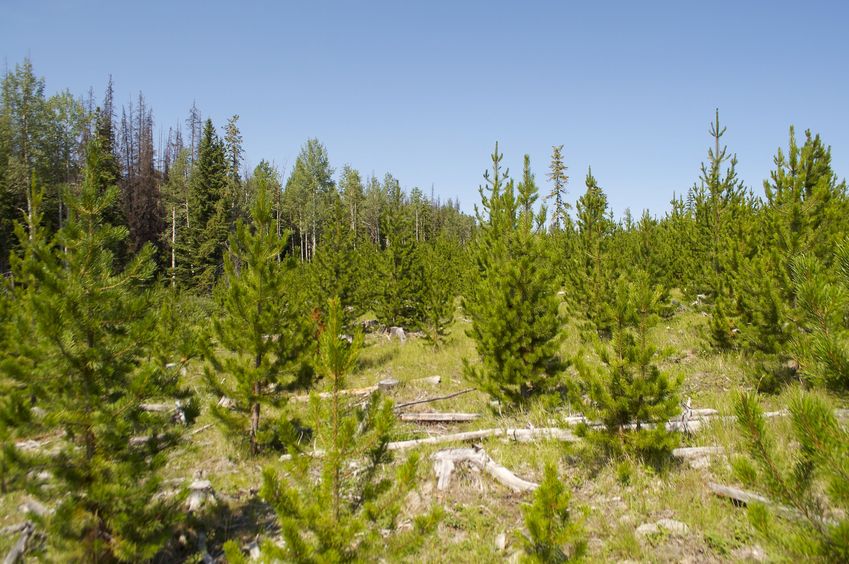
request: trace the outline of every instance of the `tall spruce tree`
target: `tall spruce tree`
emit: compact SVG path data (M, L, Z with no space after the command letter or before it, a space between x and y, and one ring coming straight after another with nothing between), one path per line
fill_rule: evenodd
M109 249L128 235L126 228L108 224L102 216L118 196L116 186L101 194L94 171L87 170L79 194L66 193L70 213L67 223L50 239L39 224L41 195L33 190L27 228L17 227L22 253L14 263L19 305L13 338L7 341L14 349L1 365L4 375L17 383L43 411L40 424L45 431L62 435L50 452L40 452L34 457L35 467L49 472L51 487L37 487L32 490L56 509L47 519L48 539L66 557L83 561L120 560L135 561L151 559L171 535L180 498L160 495L159 471L166 461L165 452L177 442L176 428L170 423L168 414L144 411L143 403L177 395L176 380L152 354L156 313L149 286L154 270L151 246L144 247L120 272L115 267L115 257Z
M204 126L198 149L197 159L192 171L189 188L187 237L183 241L189 254L193 280L197 287L210 289L221 271L225 246L229 230L231 208L227 199L228 185L227 169L224 148L215 131L211 120L208 118Z
M549 171L547 177L552 183L552 190L548 197L554 200L554 207L552 217L552 226L556 231L565 228L571 221L568 212L570 207L569 203L565 201L566 193L566 188L569 178L566 172L567 168L564 161L562 151L564 145L552 146L552 153Z
M205 354L211 366L206 369L206 380L214 391L233 400L237 404L235 412L216 404L211 410L237 444L246 441L253 456L258 453L262 442L260 422L262 404L280 405L284 401L287 387L296 384L301 365L309 351L311 333L306 312L296 293L292 289L294 264L290 261L278 262L277 258L286 244L286 239L277 236L267 184L263 182L259 185L249 224L239 220L230 240L231 252L225 257L224 274L219 287L222 316L212 321L212 333L216 347L210 343Z
M549 266L541 226L545 213L535 213L532 203L538 197L534 183L523 184L523 189L517 197L508 173L501 168L502 157L497 144L492 159L492 171L484 174L485 184L480 187L481 208L475 207L480 229L473 244L474 272L462 305L473 324L467 334L474 339L479 361L464 360L465 375L482 390L510 405L524 404L532 395L552 389L556 385L557 349L560 338L560 321L558 317L558 301L555 295L555 273Z

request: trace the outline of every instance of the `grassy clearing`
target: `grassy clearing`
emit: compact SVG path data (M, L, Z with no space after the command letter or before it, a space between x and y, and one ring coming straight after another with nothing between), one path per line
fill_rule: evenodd
M712 495L706 486L708 481L736 484L729 460L741 449L739 434L731 422L716 421L683 441L683 446L717 445L726 448L727 456L714 456L706 467L696 468L677 463L659 472L629 459L606 462L585 443L569 444L547 441L523 444L492 438L479 442L492 458L526 480L540 480L547 461L554 461L573 492L573 505L583 518L589 541L589 561L716 562L740 560L745 549L759 544L770 560L784 560L792 557L758 538L748 520L746 511ZM521 505L529 496L514 493L477 472L459 467L448 490L437 492L429 455L450 445L421 447L420 483L416 493L407 500L406 519L436 503L445 509L438 531L411 552L391 558L419 562L487 562L508 559L519 549L514 534L522 528ZM220 503L211 516L219 526L208 531L210 549L214 551L226 539L237 537L247 543L258 535L275 535L274 519L255 495L265 466L286 471L287 465L279 460L279 453L268 453L253 460L230 445L215 425L190 436L168 462L165 478L186 483L197 477L210 480ZM436 349L414 336L403 343L374 334L367 335L358 371L347 384L352 388L373 385L386 378L396 378L401 384L391 392L397 403L447 394L470 387L462 375L463 358L474 358L473 342L464 334L469 322L458 316L444 345ZM730 415L734 391L750 386L747 362L738 355L710 353L702 337L707 319L698 311L680 312L654 328L653 338L663 351L662 369L684 378L683 398L691 397L694 407L711 407ZM460 424L397 424L397 440L494 427L556 426L560 416L568 414L568 405L555 412L534 408L508 415L498 415L484 394L473 392L444 401L416 406L410 410L462 411L482 414L478 421ZM27 495L18 493L0 496L0 528L21 520L17 508ZM206 404L218 400L206 394L200 363L190 364L185 381ZM662 519L673 519L687 525L686 532L659 531L640 535L637 528ZM564 356L594 353L581 347L578 329L569 326L562 348ZM787 418L769 420L779 437L787 438ZM290 402L287 413L305 418L308 404ZM767 398L769 408L785 406L786 393ZM205 409L193 428L198 429L213 422ZM506 550L499 550L495 540L502 532L509 539ZM196 546L191 535L180 557L186 557ZM418 380L435 375L442 377L438 385ZM0 537L0 550L6 550L13 539ZM282 416L279 412L263 412L265 419Z

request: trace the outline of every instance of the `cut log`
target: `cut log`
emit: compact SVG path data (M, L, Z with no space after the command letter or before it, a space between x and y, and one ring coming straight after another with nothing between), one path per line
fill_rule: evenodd
M379 385L377 385L360 388L341 390L338 393L343 396L351 396L368 395L373 393L379 389ZM310 400L310 395L301 395L297 396L293 396L289 398L291 401L298 402L306 402ZM316 394L320 399L328 399L333 396L333 392L323 392Z
M17 541L11 549L6 555L4 559L4 564L16 564L24 561L24 556L26 552L29 541L35 528L31 522L26 522L21 530L20 535Z
M469 388L446 395L418 400L402 403L395 406L395 410L398 410L415 405L416 405L449 399L471 392L475 391L475 388Z
M454 423L474 421L481 416L475 413L461 413L439 412L422 412L420 413L402 413L399 417L401 421L416 422L441 422Z
M209 503L215 503L215 493L209 480L196 480L189 485L189 494L186 503L189 512L194 512L200 509Z
M747 506L751 503L760 503L773 509L778 513L785 517L793 519L798 519L803 516L800 512L792 508L776 503L769 499L758 494L730 486L709 482L708 487L715 495L732 500L735 504Z
M434 461L434 470L438 478L437 489L444 490L449 486L451 477L456 464L466 463L476 467L515 492L523 492L532 491L537 488L538 484L521 479L509 470L495 462L483 449L475 448L459 448L439 451L430 456Z

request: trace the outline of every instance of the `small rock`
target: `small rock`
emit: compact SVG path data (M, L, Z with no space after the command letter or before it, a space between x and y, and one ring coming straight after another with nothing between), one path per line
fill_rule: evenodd
M389 327L389 335L390 341L392 337L397 337L399 341L403 343L406 342L407 338L406 334L403 328L399 327Z
M507 537L506 533L502 532L496 537L495 542L496 547L498 551L504 551L507 546Z
M731 555L735 561L748 561L763 562L767 561L767 556L761 545L756 545L752 546L742 547L733 551Z
M218 402L218 406L223 408L232 410L236 408L236 404L234 400L226 396L222 396Z
M248 544L246 548L249 555L251 559L257 560L261 557L261 552L260 547L257 540L253 540Z
M689 531L689 527L686 524L676 520L670 519L661 519L656 522L656 526L661 527L672 533L677 534L685 534Z
M653 523L644 523L636 528L635 533L640 536L647 536L657 534L660 532L658 526Z
M28 500L19 506L19 511L26 514L30 513L35 515L39 517L44 517L50 512L46 506L39 502L35 500Z

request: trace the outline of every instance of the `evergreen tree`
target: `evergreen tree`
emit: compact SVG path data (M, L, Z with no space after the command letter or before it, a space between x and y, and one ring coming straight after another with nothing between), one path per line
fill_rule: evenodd
M746 282L740 285L738 305L742 343L747 349L772 354L780 353L795 335L797 326L792 271L793 261L802 254L812 257L827 265L832 262L835 246L842 240L847 210L846 184L838 182L831 168L830 150L825 147L820 138L807 131L804 146L798 146L792 126L787 154L780 149L774 159L775 166L764 186L766 200L758 218L753 244L757 244L757 253L745 262L741 278Z
M814 257L805 255L798 256L792 263L795 298L800 314L800 332L792 341L792 352L803 374L815 383L825 385L830 388L843 391L849 389L849 242L839 244L833 256L835 263L832 269L828 269Z
M8 342L15 346L1 366L5 375L22 387L45 413L41 424L48 433L61 432L64 436L49 453L38 453L35 467L48 471L55 487L35 488L33 492L56 504L54 513L47 519L48 539L69 558L92 561L115 558L130 561L151 559L172 533L179 497L161 496L158 472L166 461L165 453L177 441L176 431L166 414L143 411L144 401L177 395L176 380L150 355L156 317L151 292L145 288L153 275L152 248L147 246L120 271L116 271L111 247L127 235L126 228L109 225L102 216L118 195L114 185L104 194L99 193L93 171L87 171L79 195L66 194L70 212L68 221L51 240L38 225L40 194L32 192L28 230L17 228L23 252L13 267L16 281L22 288L19 298L18 320L13 324L15 335ZM65 492L55 500L55 491Z
M262 404L280 405L285 399L285 388L299 383L296 377L302 361L309 352L309 329L306 313L296 293L290 289L293 266L291 261L278 262L277 257L286 244L286 239L277 237L267 185L259 185L249 224L239 220L230 240L231 252L225 259L224 275L219 286L222 316L212 321L212 333L218 348L208 347L205 355L212 369L206 369L206 379L212 389L236 402L237 411L232 411L216 405L211 410L237 443L248 439L251 454L256 455L260 447L260 417Z
M554 377L557 366L557 349L560 338L560 322L558 318L558 301L555 295L555 274L548 264L544 239L538 228L544 221L544 214L535 214L532 205L537 196L533 183L525 185L517 198L507 172L501 169L501 157L497 145L492 157L492 173L484 173L485 184L479 188L482 209L475 208L480 230L473 244L475 270L462 305L473 324L467 334L474 339L479 359L477 364L464 359L465 373L479 388L506 403L521 404L532 395L552 389L556 383Z
M348 406L342 392L347 376L354 370L363 337L358 332L350 344L340 337L343 330L342 308L338 300L332 300L319 346L319 368L322 376L330 381L332 392L329 406L323 407L316 396L312 401L317 447L322 449L324 455L318 459L308 454L294 454L292 469L283 477L269 468L265 470L261 496L275 509L285 542L283 547L267 542L262 547L271 557L300 562L342 562L368 560L369 553L383 545L382 532L395 530L403 498L414 486L418 457L412 454L393 474L387 469L392 457L387 447L394 421L391 402L375 394L364 408ZM317 482L310 469L314 460L320 460ZM364 461L357 472L351 472L353 461Z
M597 349L603 366L597 371L579 357L575 362L587 388L588 414L601 420L605 427L604 433L593 435L614 452L623 448L636 451L658 461L661 456L669 454L677 442L678 434L666 430L665 422L678 412L680 381L671 379L659 370L655 362L656 350L649 340L648 331L657 321L662 289L651 286L646 272L637 271L630 282L621 277L617 283L613 300L615 326L610 344L603 343ZM624 433L633 423L635 428L633 433Z
M458 286L458 261L461 260L458 244L442 234L433 242L422 244L419 249L423 273L422 311L424 332L428 340L435 346L440 345L445 339L448 329L454 318L455 302Z
M849 559L849 520L846 516L849 502L849 434L836 419L830 403L813 394L796 391L789 404L793 440L788 447L791 451L789 456L779 451L774 433L768 429L757 396L753 394L740 394L735 405L738 427L745 439L749 457L734 460L734 470L745 482L763 488L774 501L792 509L799 517L788 522L789 528L782 528L779 535L772 522L772 511L764 504L751 504L748 515L756 530L791 554L806 558L821 558L825 561L842 562Z
M587 191L577 200L577 226L575 263L567 290L572 292L574 303L599 332L605 334L610 331L612 322L609 301L606 297L610 294L610 285L613 277L609 264L608 252L609 240L614 228L613 223L609 216L607 198L589 169L585 181Z
M580 560L586 551L587 545L580 521L574 520L570 507L571 495L563 483L558 479L556 468L553 464L546 464L544 472L544 477L538 488L534 491L534 498L531 504L523 504L522 511L528 534L519 536L524 548L523 562L540 564L572 562Z
M410 218L405 209L403 195L397 181L389 177L387 183L390 187L389 202L381 219L381 231L384 243L380 264L379 294L376 305L377 319L386 326L418 327L422 319L421 306L422 302L423 280L422 267Z
M329 298L338 297L343 305L344 320L346 327L364 311L364 306L360 299L361 295L358 288L361 283L363 273L361 257L356 248L355 233L350 227L347 211L337 193L330 211L332 217L328 222L322 245L317 251L315 259L311 264L312 283L312 304L315 310L325 311Z
M227 198L228 183L224 149L215 132L212 121L207 119L199 145L197 160L192 171L189 188L187 236L184 241L190 260L194 283L198 288L211 288L220 270L223 259L225 244L229 230L230 207Z
M566 193L566 188L569 178L566 173L567 167L564 162L562 153L563 145L558 146L553 146L550 167L547 177L553 184L551 192L548 198L554 198L554 209L552 217L552 226L555 231L565 228L571 221L568 211L570 207L569 203L565 201Z
M737 346L738 331L735 305L737 298L738 277L742 262L749 253L748 242L751 238L750 232L753 205L748 192L736 175L737 157L728 155L727 147L721 145L721 139L727 129L720 125L718 109L714 120L711 124L709 132L714 141L714 146L708 150L708 164L702 163L700 182L691 191L695 228L692 233L694 238L690 243L690 250L695 256L698 270L694 277L696 291L708 293L713 301L710 332L712 342L718 349L729 349Z

